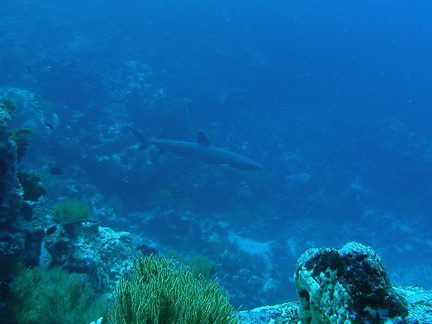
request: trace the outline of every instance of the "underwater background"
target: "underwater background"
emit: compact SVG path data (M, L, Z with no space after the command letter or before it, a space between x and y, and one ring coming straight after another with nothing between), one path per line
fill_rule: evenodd
M24 171L38 173L47 193L38 203L47 209L67 198L85 201L100 225L132 233L134 245L140 250L176 253L186 256L203 255L215 263L217 279L230 295L233 306L245 309L297 299L292 279L297 258L309 247L340 247L350 241L357 241L370 246L382 256L391 281L396 285L418 285L432 290L431 198L432 194L432 54L432 3L428 1L372 1L352 2L324 1L201 1L197 0L111 1L19 1L3 0L0 27L0 95L11 99L18 106L10 127L32 129L31 146L19 166ZM246 156L262 164L264 170L244 171L209 164L168 153L160 154L154 146L138 151L139 142L124 126L133 127L149 137L195 142L199 129L204 132L211 144Z

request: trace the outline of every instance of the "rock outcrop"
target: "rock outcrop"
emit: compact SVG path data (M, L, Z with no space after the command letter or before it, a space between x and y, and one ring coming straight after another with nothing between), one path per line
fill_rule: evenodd
M304 323L342 323L349 321L356 323L381 323L388 319L401 319L406 317L408 313L407 302L393 289L381 260L377 253L370 248L359 243L349 243L340 249L326 248L310 249L303 254L298 261L294 279L298 295L300 299L299 318Z
M9 128L9 124L11 120L11 110L6 108L4 102L0 102L0 224L2 225L13 222L20 210L23 199L23 190L17 176L17 147L11 136L12 132Z
M378 323L409 324L432 323L432 292L419 287L397 287L391 285L381 259L377 253L369 247L358 243L348 243L340 249L330 248L316 248L307 250L298 260L294 280L300 303L294 302L271 306L264 306L248 311L242 311L239 315L241 323L256 324L273 323L296 324L323 324Z
M137 254L136 250L132 246L132 237L130 233L126 232L117 232L107 227L103 227L94 222L82 221L73 223L58 225L54 233L48 236L43 240L42 244L40 260L40 266L45 267L61 267L73 273L83 273L88 274L94 288L108 292L114 291L121 276L131 268L133 261Z
M21 231L18 218L23 201L23 190L17 175L17 147L12 138L12 133L9 128L9 124L11 120L11 115L13 108L12 103L3 98L0 102L0 276L6 275L6 268L8 264L23 252L25 244L25 234Z

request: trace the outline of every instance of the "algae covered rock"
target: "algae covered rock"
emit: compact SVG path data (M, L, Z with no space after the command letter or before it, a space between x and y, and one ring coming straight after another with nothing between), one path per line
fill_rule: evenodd
M23 202L23 198L24 192L17 176L17 149L16 144L11 137L11 132L9 125L13 109L11 102L2 98L0 101L0 281L4 281L3 277L7 277L9 266L13 261L22 254L25 248L26 240L26 236L20 228L18 217L20 213Z
M66 224L57 225L55 232L45 238L42 243L41 252L39 263L41 267L48 268L54 266L63 268L71 272L88 274L95 288L110 291L114 290L122 275L132 267L132 259L138 254L132 246L132 238L130 233L126 232L117 232L109 228L100 226L96 222L85 221Z
M309 249L299 258L294 278L297 292L300 298L299 317L302 323L384 323L394 319L394 323L405 318L408 314L408 305L404 298L400 296L392 286L379 256L370 248L359 243L349 243L340 249L328 248Z
M17 150L16 143L12 140L11 131L9 128L9 124L11 120L11 116L9 110L5 108L4 104L0 104L0 224L4 224L13 222L20 210L23 199L23 189L17 177Z

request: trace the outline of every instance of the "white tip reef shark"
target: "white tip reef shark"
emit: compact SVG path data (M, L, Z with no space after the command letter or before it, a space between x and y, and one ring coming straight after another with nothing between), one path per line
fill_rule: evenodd
M236 153L211 145L202 131L199 131L197 141L193 142L180 141L164 139L155 139L149 138L136 130L128 126L125 127L142 143L138 149L138 150L142 150L151 145L156 146L161 154L167 151L175 153L179 155L198 160L211 164L230 167L241 170L251 171L263 169L263 166L258 162Z

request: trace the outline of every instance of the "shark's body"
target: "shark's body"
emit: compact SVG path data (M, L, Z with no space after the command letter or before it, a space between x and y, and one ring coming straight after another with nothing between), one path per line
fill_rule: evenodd
M137 138L142 143L139 149L143 149L148 146L151 145L158 147L161 153L168 151L183 156L196 159L211 164L225 166L229 166L237 169L250 171L262 169L263 167L260 163L236 153L213 146L208 141L203 132L200 131L196 142L190 142L170 140L160 139L154 139L148 138L139 132L129 127L127 127Z

